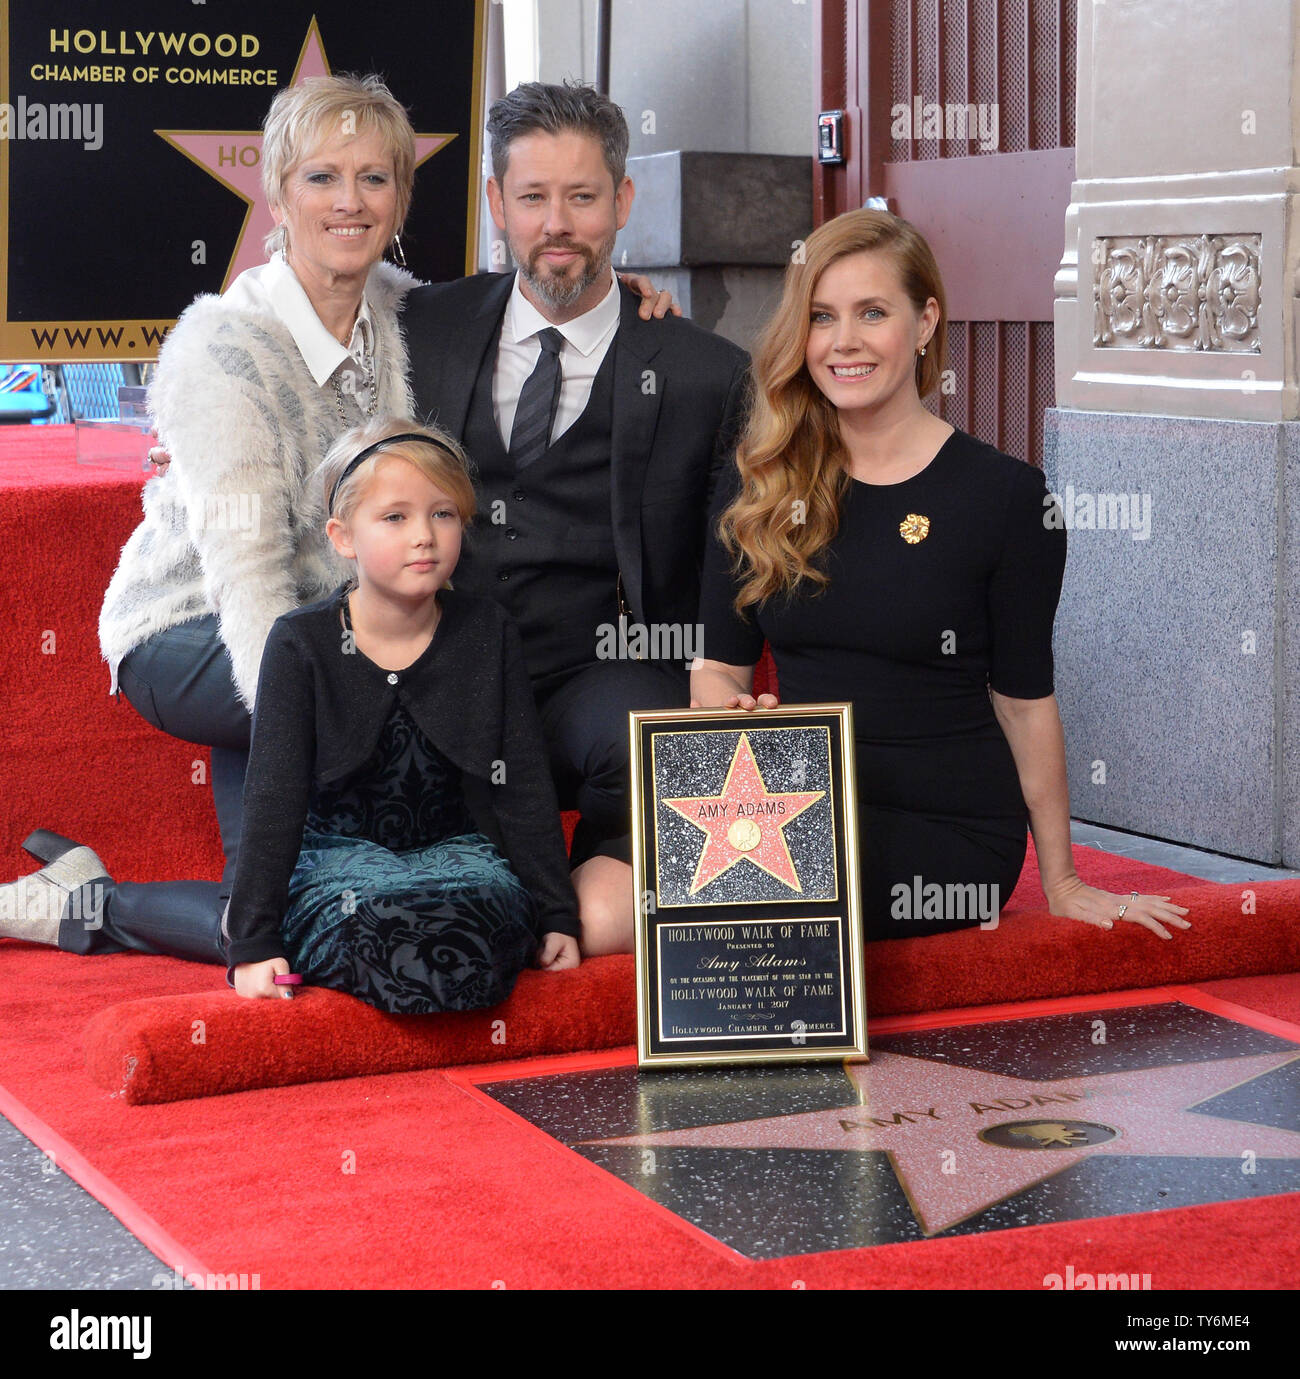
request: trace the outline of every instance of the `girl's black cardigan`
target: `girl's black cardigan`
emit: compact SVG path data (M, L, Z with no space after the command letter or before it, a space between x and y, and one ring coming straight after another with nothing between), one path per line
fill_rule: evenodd
M233 890L223 923L230 966L284 956L281 927L313 787L340 784L368 761L396 701L400 701L428 739L462 771L466 803L478 828L494 841L537 903L537 933L579 934L577 903L570 879L557 801L518 632L503 610L488 599L443 588L437 597L443 613L428 649L406 669L389 673L358 651L342 620L346 584L328 597L278 617L268 636L259 673L250 756L243 797L243 825Z

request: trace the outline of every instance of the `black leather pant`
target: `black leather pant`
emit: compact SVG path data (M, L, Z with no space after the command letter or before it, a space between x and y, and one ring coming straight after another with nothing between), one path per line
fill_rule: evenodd
M233 883L242 825L242 797L252 719L235 692L229 656L220 638L216 615L208 615L160 632L129 653L119 667L119 687L136 710L155 727L185 741L212 747L210 780L225 859L222 881L91 882L68 909L60 925L59 947L82 955L129 950L226 964L219 923Z

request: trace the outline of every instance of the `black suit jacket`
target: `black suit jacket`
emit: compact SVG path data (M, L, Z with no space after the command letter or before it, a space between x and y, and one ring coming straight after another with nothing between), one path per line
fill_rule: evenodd
M723 465L730 460L744 422L748 393L748 356L739 347L678 317L643 322L637 313L641 298L623 287L620 321L613 341L614 363L610 502L615 548L628 611L636 623L693 625L697 617L705 533L712 496ZM495 349L515 274L484 274L454 282L416 288L406 295L400 320L406 339L417 414L463 441L473 387L486 353Z

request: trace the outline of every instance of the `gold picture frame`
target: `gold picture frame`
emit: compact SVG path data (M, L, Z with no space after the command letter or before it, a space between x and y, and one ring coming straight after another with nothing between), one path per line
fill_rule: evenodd
M867 1059L867 1039L852 716L849 704L811 704L764 710L661 710L630 713L633 866L635 881L638 1062L641 1067Z

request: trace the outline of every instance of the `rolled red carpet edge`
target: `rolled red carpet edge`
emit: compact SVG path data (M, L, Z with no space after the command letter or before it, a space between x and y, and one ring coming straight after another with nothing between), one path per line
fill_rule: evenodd
M148 998L113 1005L94 1016L85 1028L86 1067L96 1084L139 1105L306 1082L620 1047L635 1042L634 964L631 955L590 959L574 970L556 973L524 972L509 1000L487 1011L404 1017L381 1012L350 996L318 988L300 988L292 1001L245 1000L228 991ZM867 946L868 1014L891 1015L1300 970L1300 881L1232 886L1208 884L1175 888L1174 901L1189 907L1194 927L1166 941L1135 925L1118 924L1111 932L1034 911L1004 915L994 930L968 929L930 937L878 941Z

